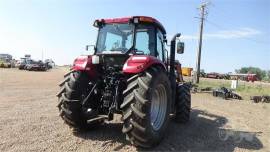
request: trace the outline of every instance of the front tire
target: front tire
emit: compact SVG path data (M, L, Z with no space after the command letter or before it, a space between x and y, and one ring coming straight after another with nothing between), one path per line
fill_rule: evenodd
M176 111L175 116L175 121L179 123L186 123L188 122L190 118L191 104L191 98L190 89L189 85L184 83L185 84L179 84L177 88L176 96L175 107L176 108L175 111Z
M143 73L135 75L128 79L127 82L128 83L127 88L123 93L124 97L124 100L120 107L123 109L123 118L124 123L123 127L122 132L126 134L128 140L136 146L144 147L146 148L151 147L159 143L163 137L169 121L169 117L171 102L171 89L169 80L164 70L160 68L156 67L151 67Z

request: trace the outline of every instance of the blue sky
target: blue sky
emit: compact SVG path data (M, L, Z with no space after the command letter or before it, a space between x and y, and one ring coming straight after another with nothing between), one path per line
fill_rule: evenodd
M201 1L197 0L169 0L165 1L151 0L122 0L118 1L114 0L94 0L90 1L82 0L46 0L42 1L36 0L0 0L0 53L10 53L17 59L27 54L31 54L34 59L41 59L43 51L44 58L52 58L58 64L71 64L74 59L81 54L85 53L85 45L90 44L95 44L97 31L92 25L95 19L139 15L151 16L157 19L163 24L167 31L169 38L177 32L181 32L183 36L182 39L185 43L185 54L176 56L184 66L195 67L198 42L199 19L198 21L199 12L198 7ZM231 72L243 66L252 66L259 67L263 69L270 69L270 0L212 0L208 8L207 20L205 24L202 53L201 68L208 72Z

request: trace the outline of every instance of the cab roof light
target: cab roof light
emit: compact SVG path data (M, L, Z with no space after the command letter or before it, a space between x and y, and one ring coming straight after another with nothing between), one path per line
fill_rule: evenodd
M151 18L145 17L140 17L140 21L153 23L154 21L155 23L155 20Z
M93 25L94 27L98 27L99 23L98 22L100 21L96 20L95 20Z
M133 23L138 24L140 19L137 17L133 19Z
M103 25L104 24L104 20L102 18L101 22L100 20L95 20L93 26L95 27L99 27Z

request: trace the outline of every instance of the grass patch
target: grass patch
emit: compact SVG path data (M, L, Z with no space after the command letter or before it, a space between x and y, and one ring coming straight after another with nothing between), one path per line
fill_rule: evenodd
M234 91L239 94L245 99L249 100L250 98L250 96L261 95L270 95L270 85L263 84L259 84L247 82L240 81L239 80L237 89L235 90ZM231 81L221 80L205 79L201 79L199 84L198 87L201 88L210 87L214 89L214 88L218 88L223 87L230 88L231 86Z
M243 83L240 83L237 89L236 88L236 92L241 94L243 97L247 98L247 97L249 98L250 96L261 95L270 95L270 87L268 86L266 86L255 84L251 86L252 85L247 85Z

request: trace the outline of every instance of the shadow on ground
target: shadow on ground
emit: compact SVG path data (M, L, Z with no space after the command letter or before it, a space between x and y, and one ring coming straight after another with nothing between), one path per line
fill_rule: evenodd
M185 151L189 150L194 151L233 151L236 147L251 150L258 150L264 147L261 142L256 136L259 133L253 132L247 132L238 130L228 129L221 129L226 124L228 120L224 117L204 112L204 111L193 109L191 115L191 119L189 123L185 124L181 124L171 123L168 129L168 134L158 146L154 148L150 149L136 149L142 151L148 150L153 151ZM123 143L113 150L119 150L126 145L129 145L129 142L125 140L125 135L121 133L122 125L121 123L114 123L112 124L106 124L98 128L94 131L90 131L86 132L76 133L76 137L77 136L81 138L102 141L104 142L104 145L109 144L116 142Z
M80 138L82 138L86 140L94 140L103 142L102 146L112 145L114 143L121 143L121 145L114 148L115 151L119 150L125 146L128 145L130 145L129 141L126 140L126 138L125 134L122 133L122 126L123 124L119 122L120 123L108 123L110 124L104 123L106 124L96 126L89 131L85 131L75 132L74 135Z

